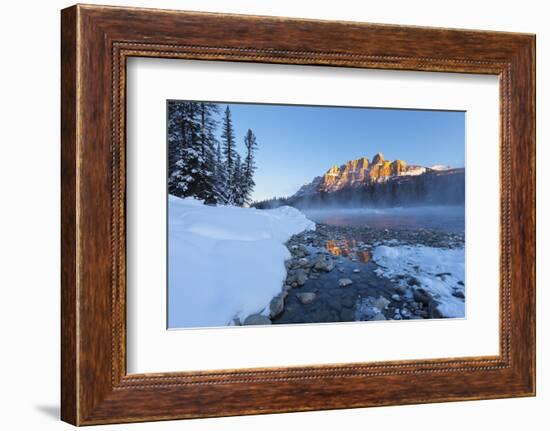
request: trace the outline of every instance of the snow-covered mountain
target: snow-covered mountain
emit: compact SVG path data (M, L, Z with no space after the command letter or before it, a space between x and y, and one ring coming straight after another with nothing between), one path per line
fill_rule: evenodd
M311 204L318 205L329 202L344 203L355 200L368 204L396 205L421 202L432 203L463 203L464 197L464 168L455 169L444 165L436 165L429 167L414 165L409 165L403 160L386 160L382 153L378 153L370 160L365 157L349 161L342 165L333 166L322 175L314 178L311 182L304 185L292 196L288 199L288 203L298 206L303 206Z
M412 175L419 175L426 172L426 168L414 165L407 165L405 161L401 160L388 161L384 159L383 153L377 153L373 158L371 163L367 157L351 160L340 166L332 166L324 175L317 177L311 182L301 187L295 195L296 196L306 195L319 192L334 192L351 187L360 187L378 182L386 181L390 178L395 176Z
M430 167L431 170L442 171L448 170L453 168L449 167L451 166L438 164Z

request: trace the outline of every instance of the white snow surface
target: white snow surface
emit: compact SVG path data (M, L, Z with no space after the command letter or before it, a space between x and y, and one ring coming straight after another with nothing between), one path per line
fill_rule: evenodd
M230 325L236 316L242 321L250 314L259 313L268 314L270 300L281 291L286 272L284 261L291 256L284 243L292 236L305 230L315 230L315 223L309 220L297 209L290 207L281 207L270 210L262 210L229 206L209 206L196 199L169 196L169 214L168 321L168 328L209 327Z
M445 317L465 318L465 302L451 294L455 288L464 291L464 287L458 284L459 280L464 282L465 269L464 262L465 256L464 247L448 249L429 247L421 245L410 246L406 245L398 246L381 245L375 248L372 259L380 266L376 271L379 275L390 279L400 275L409 275L414 277L420 282L421 286L440 302L439 309ZM400 280L400 284L407 286L406 280ZM449 272L450 275L441 275Z
M424 174L426 172L426 168L425 167L417 166L408 171L400 173L399 176L416 176Z
M452 169L451 166L446 165L442 165L441 164L437 165L434 165L430 167L430 169L438 171L443 171Z

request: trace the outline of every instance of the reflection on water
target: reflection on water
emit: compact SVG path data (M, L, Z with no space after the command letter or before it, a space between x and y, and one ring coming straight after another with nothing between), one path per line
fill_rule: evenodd
M350 240L328 240L326 243L326 249L332 254L336 256L342 256L352 258L357 258L360 262L364 263L368 263L371 258L370 253L366 250L361 249L362 244L353 239Z
M413 207L383 208L377 209L373 208L349 209L303 210L307 217L314 222L337 226L354 226L358 227L367 226L378 229L417 229L421 228L439 230L449 232L464 233L465 227L465 206L432 206L430 207Z

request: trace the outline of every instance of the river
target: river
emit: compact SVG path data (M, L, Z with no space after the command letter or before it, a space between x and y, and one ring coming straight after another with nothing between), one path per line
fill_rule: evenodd
M465 233L465 206L428 206L423 207L370 208L307 210L301 210L312 221L333 226L362 227L368 227L376 229L426 229L454 233Z

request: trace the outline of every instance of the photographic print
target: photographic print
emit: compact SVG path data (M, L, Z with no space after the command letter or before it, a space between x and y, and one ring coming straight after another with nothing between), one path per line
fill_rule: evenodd
M167 100L168 329L255 325L304 324L458 318L465 318L465 111L452 111Z

